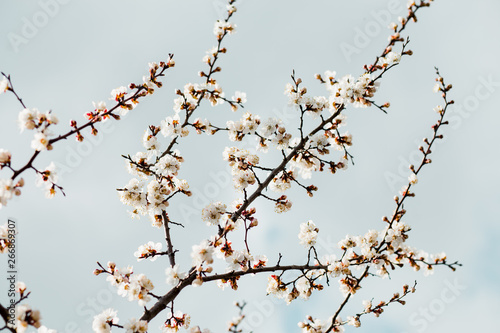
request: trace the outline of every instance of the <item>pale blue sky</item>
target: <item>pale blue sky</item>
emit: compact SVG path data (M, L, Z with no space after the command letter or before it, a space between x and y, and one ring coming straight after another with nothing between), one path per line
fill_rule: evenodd
M496 65L500 48L498 41L500 3L492 0L468 1L437 0L430 8L422 10L405 35L409 35L414 56L406 59L383 80L376 101L392 103L388 116L373 108L347 110L349 132L353 134L355 165L335 176L314 174L312 182L321 188L313 200L299 190L289 193L296 208L288 214L276 216L267 202L257 202L260 224L255 236L255 247L275 262L278 252L286 253L288 262L307 255L296 239L300 223L313 219L318 226L325 251L347 234L358 234L383 227L379 217L390 214L394 207L392 199L408 174L402 173L421 139L430 133L437 114L431 109L442 101L432 92L435 65L447 81L455 86L450 95L456 100L451 126L444 129L446 140L434 149L433 163L423 171L416 189L417 198L408 201L406 221L413 227L409 243L430 252L445 251L450 259L465 263L455 274L442 267L429 277L407 269L394 274L392 280L370 280L348 308L356 313L365 298L387 299L405 284L418 280L418 292L408 297L406 307L392 306L379 319L368 318L356 332L394 332L493 331L500 293L497 283L500 273L494 262L499 253L498 168L499 117L496 102L500 94L500 71ZM133 154L142 148L140 140L145 129L172 114L174 90L198 79L197 71L205 69L201 59L214 44L213 23L219 16L220 0L154 1L59 1L56 8L47 1L3 2L0 25L0 70L11 74L15 87L29 107L53 111L62 120L57 133L67 130L69 119L83 120L83 114L92 109L92 101L107 100L112 89L142 79L151 61L166 60L168 53L175 53L176 67L168 71L164 87L140 104L122 121L110 124L97 140L82 146L69 139L36 161L41 169L53 160L66 167L60 184L68 194L48 201L33 185L34 174L26 173L27 188L22 195L0 210L1 225L11 216L19 222L19 276L32 292L28 303L42 311L44 325L62 332L90 332L92 316L108 306L118 309L122 324L141 313L141 307L118 296L103 278L91 275L96 262L116 261L119 266L134 265L136 272L144 272L155 282L157 294L166 291L164 272L167 261L137 263L132 253L148 240L162 241L163 235L145 220L131 221L115 190L130 180L120 154ZM262 116L283 116L292 126L297 119L289 109L283 91L293 69L313 94L327 94L314 80L314 74L331 70L356 76L385 46L389 32L385 25L385 13L394 21L405 12L406 1L359 0L350 2L278 0L242 0L233 21L238 25L237 33L226 40L228 53L221 58L219 81L229 97L236 89L248 93L247 110ZM221 291L214 285L198 289L188 288L175 304L178 309L192 314L192 322L216 332L224 332L226 323L236 312L231 301L247 299L254 332L298 332L297 322L309 314L324 318L332 315L340 298L336 284L305 302L299 301L289 306L265 296L265 277L241 282L239 292ZM222 136L211 141L193 135L179 147L187 160L180 175L209 200L231 201L237 194L222 179L216 197L205 187L223 175L222 149L231 143ZM31 153L29 132L20 135L15 120L20 107L12 95L0 95L0 148L11 150L15 161L25 161ZM184 269L190 267L190 246L214 232L194 216L183 215L187 207L202 208L183 200L171 208L171 215L189 219L184 230L174 230ZM213 109L205 104L199 115L219 123L240 118L225 105ZM155 332L163 319L152 321L150 332ZM426 320L425 309L432 309Z

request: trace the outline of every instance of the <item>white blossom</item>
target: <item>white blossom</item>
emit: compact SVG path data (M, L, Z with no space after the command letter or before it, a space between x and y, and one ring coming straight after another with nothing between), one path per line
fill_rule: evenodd
M237 90L232 98L233 101L244 104L245 103L247 102L246 93L238 91Z
M135 318L131 318L128 323L124 325L125 330L126 328L126 333L146 333L148 328L148 322L143 320L136 320Z
M316 226L313 221L309 220L309 221L300 225L300 231L298 235L299 241L300 239L300 244L301 244L308 248L315 245L319 229Z
M38 151L47 150L49 145L49 140L46 134L42 131L43 132L39 132L35 133L34 138L31 143L31 147L34 149Z
M139 246L138 250L134 253L134 256L138 258L137 259L139 262L141 259L148 258L151 260L149 261L155 261L157 258L156 254L161 251L162 247L162 243L155 243L151 241L146 244Z
M131 275L130 282L128 288L128 297L129 301L137 300L140 306L145 306L147 302L151 301L151 296L147 293L154 289L153 283L143 274L138 275Z
M182 311L176 311L171 318L167 319L167 320L164 325L161 326L162 332L165 333L173 333L178 332L179 328L181 328L188 329L190 324L190 316L181 312Z
M41 318L40 311L32 309L30 305L26 304L21 304L15 307L15 312L16 324L17 332L21 333L25 332L29 325L33 326L38 329L41 325L41 321L40 323Z
M56 184L58 180L55 163L51 162L42 172L37 174L36 186L40 187L44 187L45 191L45 196L48 198L52 198L55 194L54 184Z
M110 308L108 308L99 314L95 316L94 315L94 320L92 324L92 328L94 332L99 333L107 333L111 332L112 323L113 324L117 324L120 320L116 317L118 312Z
M288 288L282 285L282 283L278 276L274 275L270 275L268 279L268 283L266 291L268 295L269 294L275 295L278 298L284 298L287 296L288 292Z
M6 164L10 162L11 160L11 154L8 150L0 149L0 164Z
M309 281L306 277L302 276L296 281L295 286L299 292L300 293L300 297L306 300L308 299L311 294L311 285Z
M153 167L152 169L160 174L164 175L165 176L173 175L177 175L178 171L180 170L181 164L177 158L171 155L167 154L168 155L163 156Z
M117 101L118 101L124 98L127 93L127 87L123 86L122 86L112 90L110 94L111 94L112 98L113 99Z
M0 94L5 93L9 87L9 81L4 77L0 82Z
M14 185L12 179L8 178L9 179L0 179L0 207L5 206L6 206L8 200L12 199L12 198L16 192L15 186Z
M167 275L166 282L167 284L175 286L179 283L180 280L184 279L189 275L185 272L179 272L179 265L177 264L172 267L168 267L165 271L166 277Z
M183 128L181 123L180 122L180 118L178 114L176 114L172 117L169 116L165 118L167 119L161 121L161 133L162 133L164 137L170 136L172 138L179 136L183 137L188 136L189 132L187 128Z
M18 116L18 123L22 133L23 129L27 129L31 130L38 126L38 122L37 119L39 118L40 112L35 108L30 109L26 108L21 111Z
M233 175L233 183L235 188L241 190L245 189L249 186L255 184L256 180L254 173L250 170L236 170Z
M281 125L281 123L278 119L274 118L268 118L266 121L262 122L261 126L259 128L259 134L266 138L270 138Z
M227 206L221 202L214 202L205 207L202 211L202 218L206 223L207 221L207 225L214 225L218 224L222 216L226 211Z
M409 177L408 179L410 183L410 184L414 185L418 183L418 179L416 174L414 173L412 173Z
M275 212L279 213L283 213L288 211L290 210L292 206L292 202L288 200L284 201L280 201L275 204Z
M192 248L191 256L193 260L193 264L194 266L198 266L205 262L208 264L214 263L213 262L214 247L206 240L204 240L198 245L194 245Z
M221 20L217 20L214 27L214 34L219 38L226 33L231 34L235 32L236 26L235 24Z

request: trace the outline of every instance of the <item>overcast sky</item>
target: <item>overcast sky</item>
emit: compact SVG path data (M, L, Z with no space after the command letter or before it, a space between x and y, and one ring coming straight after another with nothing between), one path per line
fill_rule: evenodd
M492 0L464 1L437 0L431 7L420 10L417 22L405 31L415 55L406 58L384 78L375 100L392 104L387 115L374 108L346 110L348 131L353 134L355 165L337 175L315 174L310 182L321 188L312 200L300 190L289 192L295 208L287 214L275 215L269 202L257 201L259 223L252 240L259 253L266 254L273 264L281 251L286 262L306 260L306 252L296 239L300 224L312 218L320 230L320 247L325 253L347 234L363 234L369 229L382 229L381 215L390 215L394 207L393 196L400 190L422 138L431 135L430 126L438 119L433 107L442 102L432 91L435 75L433 66L438 66L446 81L454 86L450 96L457 101L450 115L451 125L444 128L445 140L434 148L433 163L424 170L415 188L417 197L407 202L406 222L413 227L408 243L432 253L445 251L450 260L458 260L465 265L455 273L441 267L429 278L407 268L394 273L391 280L371 279L341 317L358 312L364 299L388 299L405 284L418 280L417 293L408 296L406 306L392 306L379 318L367 318L358 332L438 332L493 331L497 326L500 269L495 263L499 253L499 157L497 144L500 138L497 101L500 96L500 71L497 64L500 47L498 40L500 2ZM189 82L199 82L198 71L206 69L201 59L214 44L213 23L222 16L221 0L153 1L42 1L2 2L0 28L0 70L11 75L15 87L28 107L51 111L60 118L56 133L66 132L71 118L83 122L83 114L92 110L92 101L108 100L111 89L142 80L148 69L148 62L166 60L170 52L175 54L176 67L167 71L164 87L146 99L122 121L108 123L97 138L78 145L73 139L63 142L37 160L36 165L42 169L54 160L61 168L61 183L67 195L46 200L41 190L34 187L34 173L25 173L27 185L22 195L0 210L0 225L13 217L18 224L19 277L32 292L27 303L42 311L43 324L60 332L90 332L92 317L109 306L119 310L120 323L141 315L141 307L118 296L103 278L91 275L97 262L115 261L119 267L133 264L136 272L144 272L154 282L157 295L167 292L164 273L167 259L138 263L133 256L139 245L164 239L160 230L151 227L147 219L131 220L115 191L130 180L121 154L133 154L142 149L141 138L148 125L158 123L173 112L174 91ZM236 91L247 92L247 110L263 117L276 116L296 128L298 117L288 105L283 91L293 69L313 95L327 94L314 78L314 74L334 69L339 76L363 74L363 64L372 62L387 44L388 24L406 13L406 1L366 0L349 1L241 0L234 18L238 33L227 38L218 81L229 97ZM288 306L265 295L266 277L242 279L239 292L220 291L215 285L186 289L176 302L176 308L192 315L192 323L219 333L226 329L226 322L237 313L231 302L242 299L248 301L248 318L254 332L298 332L297 322L309 315L326 318L334 313L341 297L336 284L306 302L299 300ZM186 228L173 230L182 269L189 269L191 246L214 233L199 219L203 201L221 200L228 203L238 196L229 183L221 151L231 143L222 135L212 140L192 135L179 148L187 160L179 177L189 180L197 201L182 200L169 208L169 214L185 222ZM10 150L18 167L32 154L30 132L19 133L16 121L20 106L12 94L1 94L0 148ZM226 104L212 109L206 102L199 114L223 125L227 119L240 119ZM151 323L149 332L155 332L164 319L161 315ZM0 294L0 303L6 304L6 293ZM11 177L4 169L0 178Z

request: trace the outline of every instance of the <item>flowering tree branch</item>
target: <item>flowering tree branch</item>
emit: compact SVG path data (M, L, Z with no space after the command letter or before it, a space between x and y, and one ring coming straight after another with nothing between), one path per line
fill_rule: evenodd
M104 102L94 103L95 110L86 114L88 120L85 124L78 126L75 120L70 121L70 125L73 129L54 138L48 139L52 135L48 128L59 123L57 119L50 111L44 114L35 109L28 109L13 87L10 76L3 73L4 79L0 85L0 92L12 91L24 109L19 115L19 124L22 130L27 129L36 131L31 146L35 151L25 165L17 169L11 166L11 153L0 148L0 169L7 168L13 172L9 180L2 180L4 187L0 192L0 207L5 205L12 195L21 195L20 188L24 186L24 180L14 181L24 172L32 168L41 179L41 184L46 183L48 191L46 196L50 197L54 196L56 187L64 194L62 187L56 184L57 179L54 165L52 164L44 171L40 171L33 165L37 157L45 150L52 150L54 144L75 134L78 141L83 141L84 138L80 131L90 127L92 135L97 135L98 131L95 127L97 123L112 118L118 120L136 105L141 98L153 93L155 87L161 88L162 84L158 79L164 76L167 69L174 66L173 56L171 53L167 62L156 63L150 64L149 76L144 76L144 84L130 84L130 88L135 91L127 95L127 87L121 87L111 92L117 104L107 110Z
M211 123L208 119L195 118L204 100L208 100L212 106L228 104L233 112L245 106L246 94L236 91L231 98L227 98L215 75L220 72L219 58L228 51L223 45L225 38L235 32L236 25L229 21L236 11L235 0L229 0L225 18L216 22L214 28L216 44L203 59L208 68L199 72L201 83L189 83L176 91L173 116L167 116L158 124L148 126L142 139L145 151L123 155L132 178L125 186L117 189L121 201L132 208L131 218L149 217L152 226L163 229L164 243L149 242L139 246L134 255L137 259L154 261L161 256L168 256L169 264L165 270L166 282L172 287L165 293L159 295L150 279L129 266L120 268L112 261L104 265L98 262L93 274L106 276L106 280L117 288L118 294L145 307L140 319L132 319L125 325L118 325L117 311L108 309L94 317L93 328L95 332L110 332L112 328L126 329L128 333L144 333L153 319L165 311L162 332L175 332L190 325L190 316L176 309L174 302L185 288L215 281L220 288L238 289L238 281L248 275L269 274L266 293L291 302L299 298L307 300L312 294L322 290L336 280L342 295L331 317L325 320L308 316L305 321L297 323L304 332L341 332L345 325L360 326L362 317L370 313L378 316L392 303L406 304L404 298L415 291L415 287L404 286L403 291L373 307L372 301L364 301L364 310L342 320L341 315L367 277L388 277L393 270L407 266L430 273L438 266L445 266L453 270L462 265L458 262L448 262L445 254L431 255L406 245L411 227L404 222L406 198L415 196L413 189L423 166L431 163L429 156L435 141L444 137L438 130L448 123L445 119L447 108L454 102L447 97L452 85L446 85L439 72L434 92L442 92L444 106L435 107L440 119L432 126L433 133L419 149L423 158L418 166L411 165L408 183L394 199L396 207L391 217L383 217L386 226L380 230L369 230L365 235L347 236L338 243L339 255L332 253L322 254L315 246L320 228L311 220L300 225L299 241L307 250L307 261L283 265L281 252L275 265L269 265L266 255L257 255L252 251L251 233L259 224L256 205L260 197L272 203L277 214L292 210L292 201L284 193L295 184L312 197L318 186L306 183L313 173L328 170L333 174L348 167L349 159L354 164L352 155L349 150L353 143L352 135L340 129L346 124L345 110L349 108L365 108L373 106L386 113L391 103L377 103L374 97L386 73L397 66L403 57L413 55L408 49L409 39L401 36L410 21L415 21L418 9L429 6L432 0L408 3L408 15L391 26L392 34L383 50L371 65L364 65L364 73L356 77L348 75L338 78L336 72L330 71L315 76L327 91L327 96L311 96L294 70L284 92L297 111L298 123L296 129L289 129L280 119L270 118L266 120L246 111L238 121L229 121L224 125ZM208 204L201 212L201 219L210 227L214 227L213 235L192 246L192 263L180 262L174 242L180 248L185 245L176 240L176 226L184 227L184 223L169 215L167 207L181 195L192 196L188 180L178 178L184 159L179 147L193 130L197 134L218 135L227 134L230 141L236 144L250 138L256 139L255 153L236 146L226 147L222 157L230 166L234 187L241 197L230 205L219 201ZM142 84L131 84L132 93L127 94L125 86L111 91L116 103L110 110L102 103L97 103L94 111L87 114L87 122L80 126L72 120L70 132L49 139L48 127L57 124L57 119L49 112L45 114L26 108L6 74L0 84L0 92L11 91L24 108L19 118L22 128L36 130L33 155L25 165L17 169L11 166L11 154L0 149L0 167L12 171L8 191L13 193L23 185L21 178L15 186L13 181L25 171L32 169L50 186L49 195L63 189L57 184L52 167L42 172L33 165L42 150L50 150L55 143L74 135L79 141L83 140L82 130L90 128L93 135L97 134L96 124L110 117L117 119L137 104L138 99L152 93L161 83L157 80L174 63L171 55L167 63L150 64L150 74ZM274 165L264 165L258 155L273 149L280 160ZM24 325L39 325L30 307L26 308L18 321ZM244 304L237 304L240 316L230 324L228 331L236 333L243 318ZM243 226L242 249L235 248L232 242L236 228ZM213 269L214 256L227 263L224 272ZM166 148L162 149L161 136L166 138ZM3 206L8 197L2 188ZM191 332L201 332L200 327L192 327ZM361 273L352 273L355 267Z

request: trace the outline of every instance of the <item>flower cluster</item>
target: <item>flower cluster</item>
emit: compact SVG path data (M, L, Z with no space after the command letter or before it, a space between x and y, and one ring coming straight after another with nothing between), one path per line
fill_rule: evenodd
M133 318L129 320L129 322L123 327L126 329L126 333L147 333L148 327L148 322L143 320L138 320L134 318Z
M32 326L36 328L41 328L41 316L40 311L32 309L30 305L26 304L22 304L17 306L16 307L16 326L17 332L22 333L27 330L28 326Z
M186 278L188 276L186 272L179 272L179 265L177 264L172 267L168 267L165 271L166 276L167 276L166 280L167 284L175 286L182 280Z
M139 217L139 215L149 215L153 226L158 227L163 226L162 212L169 204L168 202L169 196L180 192L190 196L189 186L185 180L181 180L175 177L180 167L180 158L173 155L167 155L159 159L157 163L152 166L145 169L136 167L142 165L146 166L145 158L142 158L141 154L137 154L129 165L131 171L137 175L144 177L144 173L156 172L159 178L151 180L145 187L145 181L133 177L124 188L120 189L119 194L121 202L134 208L130 213L132 217Z
M162 248L162 244L160 243L155 243L151 241L146 244L139 246L138 251L137 250L134 254L138 261L148 258L152 261L156 261L157 257L156 255L160 252Z
M111 332L112 326L118 324L119 320L117 317L117 311L109 308L99 314L95 316L92 325L93 331L97 333L107 333Z
M430 255L424 251L417 250L405 244L405 242L408 237L407 233L411 230L408 225L400 221L394 221L381 231L371 230L363 236L348 236L339 242L339 246L345 253L341 264L342 272L339 269L339 263L330 265L328 269L331 276L338 276L340 273L349 275L350 273L347 268L353 265L359 269L365 265L368 265L374 269L377 276L386 277L390 274L387 268L408 264L416 270L424 269L426 275L432 273L433 266L437 264L446 264L446 255L443 253L436 255ZM341 289L345 291L349 291L349 280L343 280ZM385 253L378 250L381 246L382 241L385 245ZM359 247L359 251L354 249Z
M272 275L268 277L268 282L266 291L268 295L270 295L268 294L274 295L279 298L284 298L286 297L288 293L288 289L285 284L278 275Z
M158 80L157 71L161 68L165 67L167 65L163 63L159 64L155 62L153 62L148 64L149 66L149 76L143 76L143 82L142 86L148 94L152 94L154 91L155 87L161 88L163 84L159 81ZM174 66L175 64L174 60L170 60L168 65L170 66Z
M133 267L129 266L125 268L117 269L116 264L112 262L108 262L107 267L110 270L96 269L93 274L97 275L104 273L110 274L107 279L112 285L117 287L117 293L123 297L128 296L128 301L138 301L139 305L143 306L151 300L150 291L154 289L154 286L150 280L143 274L133 275Z
M130 89L139 89L135 92L130 93L127 91L127 87L123 86L116 88L111 91L111 100L114 100L119 103L120 108L119 113L123 117L138 104L138 98L143 97L154 92L154 88L156 87L160 88L163 84L157 80L158 76L157 72L160 68L163 69L174 66L175 62L171 59L167 64L163 62L159 64L154 62L149 64L149 76L143 76L143 84L139 85L134 84L130 84ZM97 118L104 112L106 112L105 107L96 108L96 114L94 114L94 119L101 119Z
M253 170L254 166L258 165L259 161L259 156L252 154L246 150L241 150L236 147L226 147L223 153L223 157L225 161L227 161L232 168L233 182L235 188L241 190L245 189L249 186L255 184L256 180L255 174Z
M0 149L0 169L3 168L4 165L6 165L10 164L12 155L11 154L9 151L2 149Z
M327 321L323 321L319 319L308 316L306 321L297 323L300 329L301 327L303 333L325 333L332 323L333 317L330 317ZM332 332L344 332L344 328L341 325L342 321L339 316L335 321L336 326L334 326Z
M160 128L154 126L150 126L149 130L146 130L143 136L142 142L147 151L156 156L159 151L160 147L160 143L158 141L157 135L160 130Z
M316 226L313 221L309 220L309 221L300 225L300 231L298 235L299 241L300 239L300 244L301 244L308 248L315 245L319 229Z
M216 247L217 251L216 254L218 258L225 260L227 264L226 268L226 272L237 271L241 269L242 271L246 271L250 268L256 268L265 267L267 263L268 259L265 255L251 255L246 249L242 251L234 250L231 245L231 242L227 241L217 242ZM227 285L224 284L231 281L223 281L219 285L223 290Z
M0 94L5 93L9 88L9 83L8 79L4 77L1 81L0 79Z
M216 203L212 203L205 207L202 211L202 218L206 223L207 221L207 225L214 225L218 224L221 218L226 212L226 210L227 206L221 202L214 202Z
M326 97L322 96L316 96L312 97L306 95L308 90L304 87L299 89L299 85L302 81L299 79L295 81L295 86L290 83L286 84L285 91L284 93L289 97L289 103L300 107L301 111L309 115L314 119L318 118L322 113L323 109L333 109L329 101Z
M281 197L277 199L275 206L275 212L279 213L283 213L289 211L292 207L292 202L289 200L288 200L286 195L282 195Z
M313 269L306 272L290 283L286 284L281 280L281 277L275 275L271 275L268 280L267 293L270 294L274 294L278 298L284 298L288 304L299 297L305 300L308 300L314 290L322 290L324 286L315 282L319 280L325 275L325 270ZM288 284L292 284L292 289L288 288Z
M265 121L261 124L259 131L260 136L259 145L257 149L262 151L267 152L269 148L269 143L275 147L280 150L284 150L289 148L289 144L291 139L292 139L292 135L286 131L286 129L280 120L274 118L270 118Z
M36 180L36 186L45 188L45 195L47 198L51 198L55 195L56 191L55 192L56 183L58 179L56 171L56 166L52 161L49 166L46 167L45 171L38 172L38 176Z
M242 117L240 121L228 121L227 125L229 136L230 141L241 141L245 135L251 134L255 133L260 123L260 117L251 114L247 111Z
M354 108L367 107L372 104L368 98L373 97L380 83L377 80L375 83L373 74L365 73L356 79L351 75L347 75L343 77L338 81L337 80L333 81L333 84L327 84L327 89L330 93L330 103L332 106L336 104L352 104Z
M173 139L177 137L184 137L189 134L188 121L181 122L180 112L185 111L188 119L191 114L199 105L202 99L208 99L212 106L222 104L226 101L231 104L233 110L246 101L246 94L238 92L233 98L233 101L225 100L224 93L220 85L216 83L213 78L204 83L198 84L189 83L185 85L183 91L177 89L176 93L180 96L174 100L174 108L175 114L167 117L161 121L161 132L165 137L169 137ZM196 130L198 134L205 132L208 134L214 134L213 130L209 130L210 123L207 119L203 120L197 118L192 125ZM223 51L216 48L212 53L212 57ZM212 60L208 55L207 62ZM203 72L201 72L202 77L207 75Z
M208 240L204 240L198 245L193 245L191 254L192 260L194 266L201 266L203 263L212 264L213 262L214 247L210 243Z
M234 250L231 255L226 257L227 267L226 266L226 271L236 271L240 269L244 271L248 270L249 266L249 265L253 260L253 258L247 250L243 251L238 251Z
M12 199L14 195L18 196L22 193L21 192L20 188L24 186L24 181L22 178L16 183L14 183L12 179L0 179L0 208L3 206L7 205L8 200Z
M165 333L173 333L177 332L180 328L188 329L190 324L190 316L181 312L182 311L176 311L170 318L166 320L166 321L162 327L162 332Z
M98 102L92 102L94 109L94 111L86 114L87 119L92 121L95 122L104 121L110 118L110 116L107 109L106 104L103 100Z
M297 175L296 171L293 169L288 171L284 170L279 173L273 179L269 185L269 187L272 191L279 192L284 192L289 189L291 188L291 182L296 179Z
M217 20L214 26L214 33L219 41L220 40L221 40L224 35L227 34L232 34L235 32L236 26L235 24L225 21L221 20Z
M94 126L96 122L104 121L112 117L116 120L121 119L121 116L125 116L128 112L136 107L139 102L139 98L153 94L155 87L161 88L162 84L157 78L164 76L163 72L167 69L175 66L175 61L172 59L173 55L170 55L168 62L153 63L149 63L149 76L143 76L143 84L130 83L129 88L133 90L128 93L128 88L124 86L117 87L110 92L111 96L110 100L117 102L117 104L108 110L106 103L102 101L98 102L93 102L94 111L86 113L85 116L89 122L79 128L75 120L71 120L70 124L74 130L68 134L75 133L77 141L82 141L84 138L80 130L90 125L92 135L97 135L98 131ZM112 113L118 108L118 114Z
M167 116L166 119L161 121L161 132L164 137L170 137L174 138L178 136L184 137L188 135L189 134L189 130L185 127L183 127L180 121L180 117L178 113L173 116Z
M317 271L311 270L306 273L306 274L302 276L297 280L295 281L294 286L291 293L288 294L287 299L287 303L291 303L291 301L299 296L300 297L305 300L308 300L312 293L313 289L322 290L323 286L320 284L315 284L314 279L322 274Z
M79 127L74 119L70 121L71 130L66 133L51 139L52 134L50 130L52 125L58 124L58 119L50 110L44 113L35 108L27 108L21 99L10 84L10 77L2 73L4 77L0 82L0 89L2 93L10 89L24 108L18 115L18 122L21 132L26 129L35 131L31 146L35 151L30 159L24 166L16 171L11 165L12 156L9 151L0 149L0 169L8 168L14 173L11 180L0 179L0 207L4 206L13 195L20 195L20 188L25 183L22 178L16 182L13 181L25 170L34 170L38 175L37 185L46 187L46 197L50 198L54 196L57 188L64 194L61 187L55 183L57 179L54 164L49 165L45 171L39 171L33 163L41 151L52 150L54 143L76 134L76 139L81 142L84 138L80 131L90 126L92 135L97 135L97 130L94 126L96 122L103 121L110 118L120 119L120 116L112 113L115 109L120 108L121 116L138 104L138 99L154 92L153 86L162 87L157 78L164 76L163 72L169 67L173 67L175 63L170 55L169 61L158 64L150 63L149 77L144 77L144 83L140 85L130 84L130 89L136 90L128 94L126 87L120 87L111 91L112 99L118 102L115 106L108 110L104 102L93 103L95 110L85 115L88 122Z
M184 160L179 154L168 154L160 158L151 168L152 172L153 170L158 175L164 176L166 178L171 177L177 175L179 170L180 170L181 164Z
M247 98L246 93L238 91L236 91L233 97L232 95L232 101L235 102L236 104L233 104L232 105L232 110L234 111L238 110L237 109L236 105L237 104L243 104L247 102Z
M126 330L126 333L146 333L148 328L148 322L143 320L138 320L134 318L130 319L128 323L123 326L123 327L118 325L119 319L117 316L117 311L111 308L103 310L100 314L94 316L94 320L92 326L94 333L111 333L112 327L115 326L123 328Z
M401 54L390 51L385 57L380 57L378 60L377 64L385 68L392 65L399 63L401 59Z
M31 147L37 151L48 150L52 149L49 138L52 134L48 129L50 125L58 123L58 118L49 111L45 113L40 112L35 108L30 109L26 108L19 113L18 120L19 126L22 132L25 129L32 130L36 130L36 133L34 134L34 138L31 143Z

